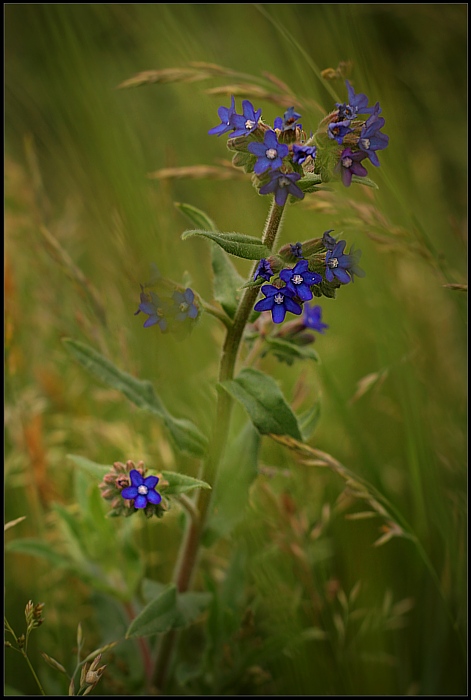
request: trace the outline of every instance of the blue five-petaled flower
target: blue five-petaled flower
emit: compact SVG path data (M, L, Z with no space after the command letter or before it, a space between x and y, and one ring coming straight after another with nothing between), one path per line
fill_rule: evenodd
M304 192L295 184L302 176L298 173L293 172L289 173L284 173L279 170L271 171L271 177L270 181L262 186L259 191L261 195L274 192L275 197L275 201L278 206L284 206L287 200L288 194L300 199L304 199Z
M157 506L162 500L161 494L154 490L159 480L158 476L149 476L144 478L139 471L134 469L130 471L131 486L124 488L121 492L121 496L126 499L134 500L134 507L138 509L143 509L150 503Z
M273 285L265 285L260 288L266 298L261 300L255 304L254 311L265 311L270 310L272 314L273 323L283 323L287 311L297 315L302 314L302 307L294 298L296 295L286 287L278 288Z
M282 164L282 159L288 155L289 149L287 145L279 143L276 134L273 130L268 130L265 134L263 143L258 143L252 142L247 147L250 153L258 157L254 167L254 172L259 175L270 169L273 170L281 168Z
M286 284L286 288L292 292L302 301L307 301L313 299L313 294L310 288L311 285L318 284L322 281L322 276L315 272L311 272L308 268L308 260L302 260L297 263L293 269L283 269L280 273L280 277Z
M140 298L141 302L135 314L136 315L142 312L148 316L148 318L143 325L146 328L156 324L160 327L162 331L166 331L168 325L164 313L163 304L157 295L153 292L148 293L141 291Z
M183 293L177 290L173 292L173 299L177 313L175 317L177 321L182 321L187 318L194 319L198 317L198 309L194 302L195 294L189 287Z
M343 284L346 284L354 280L355 273L359 277L364 277L365 273L358 265L361 254L360 250L354 251L352 246L348 255L343 252L347 241L339 240L333 249L327 251L325 260L326 264L326 270L325 277L328 282L332 282L335 278Z
M312 307L307 304L304 306L303 321L305 327L316 331L320 333L324 333L324 329L329 328L328 324L323 323L321 319L322 312L322 308L320 306L316 305Z

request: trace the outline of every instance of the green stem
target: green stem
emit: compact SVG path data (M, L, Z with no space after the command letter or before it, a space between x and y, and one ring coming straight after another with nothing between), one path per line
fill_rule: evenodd
M25 659L35 680L37 684L41 694L45 696L46 694L41 684L31 663L24 649L19 647L18 649ZM18 644L18 639L11 626L5 617L4 619L6 628L7 628L14 638L16 643Z
M183 592L189 590L196 567L201 539L210 507L212 491L204 489L199 491L195 505L200 518L189 520L176 565L174 579L178 591ZM220 382L233 378L235 366L244 330L259 292L259 287L245 289L240 301L232 323L228 328L222 351L218 378ZM216 416L213 437L209 447L201 478L211 484L214 483L218 468L226 445L229 429L232 406L232 398L225 392L218 392ZM177 636L173 630L161 637L158 647L153 677L156 688L163 693ZM273 200L262 237L262 242L272 251L283 217L284 207L279 206ZM252 277L259 262L256 262L252 272Z

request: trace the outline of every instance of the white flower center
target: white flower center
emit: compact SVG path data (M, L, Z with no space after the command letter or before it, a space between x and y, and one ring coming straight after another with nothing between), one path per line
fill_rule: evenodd
M291 183L291 181L286 177L280 177L278 183L280 187L285 187L290 185Z
M328 266L331 268L337 268L339 263L337 258L331 258L328 262Z
M277 156L277 150L274 148L270 148L266 150L266 157L269 159L275 159Z
M284 295L280 293L277 293L274 297L274 302L277 304L282 304L284 299Z
M366 138L362 138L360 141L362 147L366 150L368 150L370 147L370 139Z
M345 157L342 161L342 163L343 167L347 168L351 167L351 166L353 162L351 158L347 157Z
M245 123L245 128L247 129L251 129L255 126L256 122L252 120L248 119Z
M295 285L299 285L300 284L304 281L302 276L298 274L295 274L291 279L291 280Z
M148 487L143 484L139 486L137 490L140 495L146 495L148 492Z
M189 306L186 302L184 302L180 304L179 308L181 312L186 312L188 310Z

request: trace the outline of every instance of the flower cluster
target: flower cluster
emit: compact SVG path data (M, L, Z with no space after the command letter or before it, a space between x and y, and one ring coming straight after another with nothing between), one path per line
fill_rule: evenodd
M139 461L136 466L133 461L128 460L126 465L120 462L115 462L109 472L105 474L99 486L103 498L110 502L111 508L110 515L115 517L123 515L127 517L141 509L148 518L154 516L161 517L166 510L160 493L155 490L160 478L152 475L146 476L147 470L143 462Z
M308 138L299 121L301 115L291 106L282 116L275 119L272 127L262 121L260 109L256 111L250 100L242 100L242 115L235 112L235 100L232 95L230 108L220 107L218 113L221 123L209 130L209 134L228 135L228 148L236 152L233 158L233 164L253 174L253 182L260 194L273 194L277 205L284 206L290 194L294 200L302 200L307 192L316 191L321 183L338 176L346 187L350 186L353 176L364 177L369 173L361 162L368 158L374 166L379 166L377 151L385 149L390 139L380 131L385 123L379 103L369 107L367 96L361 93L356 94L351 84L346 80L348 102L337 103L334 111L322 120L317 132Z
M140 303L135 315L141 312L149 316L143 324L145 328L155 325L159 326L162 332L172 331L177 334L191 330L194 321L199 317L201 309L199 303L192 289L174 286L171 295L168 291L158 294L152 291L147 292L141 284Z
M265 298L255 303L254 311L271 311L273 321L280 324L284 321L287 312L300 316L302 312L302 305L316 296L334 297L336 288L354 281L354 276L362 277L366 274L359 266L361 251L351 247L349 254L345 252L346 241L333 238L330 230L325 232L321 238L312 239L303 243L289 244L281 248L275 256L260 260L254 273L254 283L261 280L269 282L260 288ZM306 326L318 330L314 325L316 321L312 311L307 316L305 311L304 322ZM295 262L294 267L286 267L286 262Z

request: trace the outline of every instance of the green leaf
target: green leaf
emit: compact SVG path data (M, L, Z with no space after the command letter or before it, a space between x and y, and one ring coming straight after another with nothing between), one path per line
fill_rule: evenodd
M163 471L161 476L170 484L161 490L165 496L174 495L188 492L198 488L212 489L208 483L180 473L175 472Z
M181 238L184 240L193 236L199 236L210 239L219 245L228 253L241 258L253 260L258 260L270 256L270 250L258 238L238 233L222 233L198 229L184 231Z
M301 434L296 417L284 398L280 389L274 379L260 371L250 368L244 368L236 379L222 382L219 385L244 406L256 428L263 434L271 434L288 435L298 440L302 440Z
M307 442L315 431L321 415L321 406L320 401L315 401L311 409L298 416L298 422L304 442Z
M249 496L249 489L258 474L258 456L260 444L260 435L249 421L236 438L229 446L219 469L212 502L212 510L207 525L203 534L203 545L208 546L221 537L227 537L240 521L244 518Z
M63 567L74 568L74 564L71 559L59 553L47 543L34 538L25 538L8 542L5 546L6 551L13 552L46 559L51 562L54 566Z
M126 638L143 637L166 632L172 629L182 629L195 621L208 606L211 600L211 595L207 593L190 592L178 594L175 585L171 584L143 609L139 615L133 620L126 633Z
M217 230L217 228L212 220L206 213L190 204L175 202L176 208L190 220L199 229L215 231Z
M374 189L379 189L378 185L372 180L370 178L353 175L352 176L351 182L367 186Z
M214 277L213 281L214 297L221 305L230 318L234 317L245 280L237 271L227 253L215 243L211 247L211 260Z
M207 443L207 439L190 420L182 419L176 419L169 413L160 399L156 394L152 385L149 381L142 381L121 370L95 350L83 343L66 337L63 342L70 353L90 374L109 386L120 391L137 406L152 413L162 419L177 449L199 457L204 456Z
M319 361L318 353L311 347L307 345L298 345L285 339L267 336L265 339L271 350L281 359L285 359L290 365L294 359L308 359L316 361Z
M106 473L110 470L110 466L106 465L102 465L94 462L84 457L77 455L72 455L70 454L66 456L77 466L96 480L101 480Z
M296 184L303 192L308 193L315 192L322 183L322 179L321 175L313 174L307 174L299 180Z

